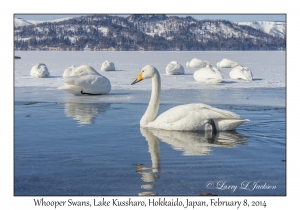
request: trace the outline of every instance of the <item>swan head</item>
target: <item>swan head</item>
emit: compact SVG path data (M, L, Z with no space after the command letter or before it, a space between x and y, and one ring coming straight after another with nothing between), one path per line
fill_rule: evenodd
M135 81L130 84L132 85L141 81L148 78L151 78L158 72L156 68L150 65L146 65L146 66L142 68L139 74L135 80Z

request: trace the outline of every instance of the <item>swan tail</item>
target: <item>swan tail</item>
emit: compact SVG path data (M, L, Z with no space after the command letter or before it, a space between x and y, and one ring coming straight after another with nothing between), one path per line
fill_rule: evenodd
M247 119L244 120L234 119L214 119L216 124L217 130L220 131L224 131L235 130L237 127L246 122L247 122L251 121Z

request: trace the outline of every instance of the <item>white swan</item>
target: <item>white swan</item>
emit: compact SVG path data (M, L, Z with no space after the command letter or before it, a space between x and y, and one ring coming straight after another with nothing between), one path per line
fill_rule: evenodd
M226 58L222 59L219 63L218 61L217 66L219 68L232 68L239 65L238 63L233 61Z
M111 85L109 80L105 77L100 74L94 69L91 67L87 65L83 65L78 67L72 71L69 77L64 78L64 80L66 84L65 85L58 88L65 91L75 95L102 95L107 94L109 93L111 89Z
M194 79L198 82L210 84L216 84L222 82L223 78L222 74L221 73L217 68L213 67L212 66L208 64L205 68L202 68L194 72Z
M102 63L101 70L104 71L115 71L115 68L114 63L107 60L106 61Z
M189 68L204 68L207 64L208 66L209 62L200 60L201 59L193 58L192 60L186 63L186 67Z
M150 101L147 109L140 121L140 126L144 127L168 130L188 131L205 130L208 119L212 119L215 123L217 131L234 130L238 126L243 123L250 120L240 120L238 115L229 111L214 108L208 105L199 103L193 104L189 104L177 106L168 110L157 117L160 102L161 90L161 82L160 75L157 69L150 65L146 65L148 66L143 67L141 71L136 79L132 84L134 84L148 78L152 78L152 91Z
M167 65L166 69L166 73L169 75L181 75L185 73L183 66L176 61L172 61Z
M251 70L246 67L241 66L237 66L235 67L230 71L229 75L231 79L238 80L243 80L252 81L253 77Z
M34 65L31 69L30 75L35 78L45 78L50 76L50 74L46 65L42 63L41 63Z
M63 74L63 78L69 77L73 70L75 70L75 66L73 65L65 69Z

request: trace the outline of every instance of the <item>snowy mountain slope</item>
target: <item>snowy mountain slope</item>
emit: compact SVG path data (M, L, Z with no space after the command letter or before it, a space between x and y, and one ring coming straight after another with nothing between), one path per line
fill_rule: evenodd
M245 25L262 31L273 36L278 37L284 38L286 34L286 22L274 21L275 22L267 21L254 21L252 22L234 22L238 25ZM173 20L169 18L167 22L168 24L164 24L164 18L160 17L160 21L156 24L157 26L150 31L152 32L146 32L146 34L150 35L159 34L159 35L165 32L166 32L163 26L168 25L169 25L169 30L179 30L179 27L173 26L176 21L176 15ZM19 18L15 18L15 27L30 25L34 25L45 22L58 22L66 20L72 18L64 18L53 20L35 21L37 20L27 20ZM225 33L233 33L232 29L229 32L226 26L222 26ZM192 24L196 21L191 18L188 24ZM133 22L132 16L128 16L130 17L128 18L129 22ZM167 38L170 39L172 38Z
M285 22L265 22L261 21L251 22L245 22L240 24L224 20L197 20L191 17L181 18L174 16L168 17L165 15L131 15L127 18L109 15L101 15L89 15L76 18L67 18L49 21L33 21L16 19L14 32L15 36L15 49L22 50L50 50L66 50L153 50L248 50L280 50L285 49ZM43 22L51 22L48 24L43 24ZM29 25L34 25L34 27L26 27Z
M42 22L44 21L39 21L27 20L19 18L15 18L14 21L14 26L17 27L30 25L34 25Z
M169 17L162 15L132 15L127 18L128 22L133 23L134 27L145 34L153 36L156 35L163 37L169 40L172 40L174 34L183 33L193 33L198 41L203 41L203 38L213 38L216 34L225 38L234 36L235 37L243 37L252 39L258 36L259 34L251 29L257 30L275 37L281 38L285 38L285 32L286 22L269 22L265 21L245 22L232 22L224 20L197 20L191 17L181 18L174 16ZM242 26L250 27L250 29L245 27L241 28Z
M282 22L276 21L277 22L263 21L256 21L252 22L235 22L239 25L246 25L262 31L273 36L278 37L284 38L286 34L286 22Z
M71 18L62 18L54 20L45 20L41 21L31 20L27 20L20 18L16 18L14 19L15 23L14 21L14 26L17 27L31 25L36 25L40 23L47 22L58 22L63 21Z

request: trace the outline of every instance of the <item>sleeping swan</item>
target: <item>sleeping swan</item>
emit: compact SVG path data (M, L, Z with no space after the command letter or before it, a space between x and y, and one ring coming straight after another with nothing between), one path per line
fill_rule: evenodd
M240 66L240 65L235 67L230 71L229 75L231 79L238 80L243 80L252 81L253 77L251 70L246 67Z
M199 103L182 105L172 108L163 113L157 117L160 102L161 88L161 82L160 75L157 69L150 65L146 65L148 66L143 67L141 71L136 79L132 84L132 85L141 81L145 79L152 78L152 91L150 101L147 109L140 121L140 127L161 129L166 130L189 131L205 130L206 127L210 127L212 126L207 126L207 122L211 119L214 121L217 131L233 130L241 124L250 120L240 120L238 115L229 111L224 110L212 107L208 105Z
M186 65L187 68L203 68L210 63L206 61L205 61L195 58L191 59L193 60L187 62Z
M216 84L222 82L223 78L223 77L220 71L216 68L211 66L212 65L207 64L205 68L202 68L194 72L194 78L197 82L211 84Z
M70 76L73 71L74 69L75 71L75 66L73 65L64 70L63 77L64 78L66 78Z
M115 67L114 63L107 60L106 61L102 63L101 70L102 71L115 71Z
M30 75L35 78L45 78L50 76L50 74L46 65L42 63L37 63L39 64L34 65L31 70Z
M217 66L219 68L232 68L239 65L238 64L238 63L233 61L226 58L222 59L219 63L218 61Z
M94 69L91 67L87 65L82 65L73 70L72 71L69 76L65 77L64 80L66 84L65 85L58 88L65 91L75 95L102 95L107 94L109 93L111 89L111 85L109 80L105 77L100 74Z
M166 69L166 73L169 75L181 75L185 73L183 66L176 61L172 61L167 65Z

